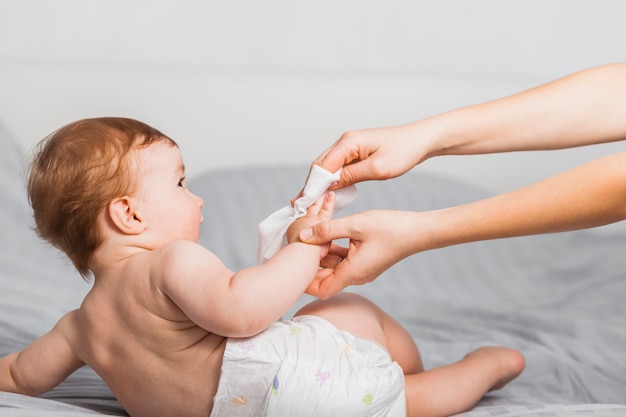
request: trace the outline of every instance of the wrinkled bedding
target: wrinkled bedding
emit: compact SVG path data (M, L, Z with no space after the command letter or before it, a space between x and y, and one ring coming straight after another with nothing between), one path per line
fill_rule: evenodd
M576 232L475 243L418 254L393 267L372 284L347 289L370 297L407 327L420 347L426 368L453 362L482 344L500 344L522 350L528 363L524 373L504 389L489 394L471 411L462 416L626 416L626 234L601 235L593 231ZM30 228L30 213L23 188L23 154L5 132L0 131L0 191L2 198L0 221L0 355L22 348L53 325L67 311L77 307L89 287L57 251L41 243ZM300 188L308 170L304 165L208 172L189 181L189 187L205 200L201 241L234 270L254 264L257 247L256 224L270 213L283 206ZM0 392L0 416L55 416L126 415L103 382L89 368L83 368L54 390L38 398ZM366 209L381 208L420 210L454 205L484 197L485 192L447 178L416 172L391 181L359 184L359 198L339 216ZM292 311L311 298L304 296Z

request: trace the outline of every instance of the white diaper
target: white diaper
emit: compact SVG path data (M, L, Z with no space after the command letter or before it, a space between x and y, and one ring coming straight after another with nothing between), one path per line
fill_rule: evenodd
M335 417L377 416L384 417L406 417L406 403L403 371L384 348L376 342L356 337L347 332L339 331L329 322L316 316L298 316L292 320L275 323L259 335L248 338L234 338L228 339L223 361L218 390L215 396L211 417L287 417L296 416Z

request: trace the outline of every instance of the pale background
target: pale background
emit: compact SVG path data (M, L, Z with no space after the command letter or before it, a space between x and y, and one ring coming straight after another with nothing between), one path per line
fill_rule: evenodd
M308 163L348 129L400 124L464 105L501 97L594 65L626 60L626 2L619 0L478 0L397 0L250 0L228 1L179 0L0 0L0 121L19 141L25 153L40 139L63 124L80 118L111 115L132 117L150 123L180 143L190 178L209 169L255 165ZM420 169L439 172L468 180L494 192L515 188L601 155L625 148L624 142L568 151L443 158L426 162Z

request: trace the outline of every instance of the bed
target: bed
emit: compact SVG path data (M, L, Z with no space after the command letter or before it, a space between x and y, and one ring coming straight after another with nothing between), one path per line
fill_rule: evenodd
M370 297L407 327L420 347L427 368L457 360L467 352L483 344L502 344L522 350L528 363L525 372L503 390L489 394L462 417L502 416L626 416L626 233L600 234L593 230L475 243L418 254L391 268L374 283L347 289ZM30 212L24 190L24 154L5 130L0 129L0 192L2 196L0 270L0 355L18 350L50 328L63 313L78 306L89 287L57 251L40 242L31 228ZM297 166L252 167L206 172L191 179L188 186L205 200L201 243L212 250L233 270L254 265L257 246L256 225L261 219L282 206L299 190L309 167ZM395 180L359 184L359 198L338 216L367 209L380 208L422 210L459 204L485 197L488 193L455 179L415 171ZM105 385L89 368L82 368L54 390L37 398L0 392L0 416L62 416L127 415ZM310 300L304 295L298 305Z

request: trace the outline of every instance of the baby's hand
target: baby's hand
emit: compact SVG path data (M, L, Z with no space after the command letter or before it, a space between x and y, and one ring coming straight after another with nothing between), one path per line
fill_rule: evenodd
M287 233L287 243L300 242L299 234L301 230L308 228L320 222L331 220L334 209L335 201L335 192L327 192L311 206L309 208L306 215L295 220L289 227Z

